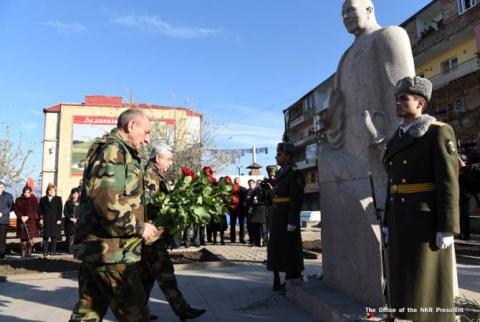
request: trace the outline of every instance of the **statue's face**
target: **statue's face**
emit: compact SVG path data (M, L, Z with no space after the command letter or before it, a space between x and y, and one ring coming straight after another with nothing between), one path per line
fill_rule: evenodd
M344 24L348 32L356 35L360 35L366 28L369 22L370 7L367 1L361 0L346 0L343 5L342 10L342 15Z

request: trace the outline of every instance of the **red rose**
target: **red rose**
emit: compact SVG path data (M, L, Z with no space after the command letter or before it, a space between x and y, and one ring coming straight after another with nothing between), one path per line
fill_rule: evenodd
M181 169L182 173L184 176L189 176L193 178L191 179L195 179L195 174L190 168L186 167L182 167Z
M236 193L240 192L240 185L238 184L234 184L233 187L233 192Z
M206 175L210 177L211 176L213 175L213 169L211 167L207 166L205 166L204 168L203 166L203 171Z
M213 177L209 177L211 178L211 182L214 184L217 184L218 182L219 181L215 178Z
M232 179L228 176L225 177L225 182L228 184L232 184Z

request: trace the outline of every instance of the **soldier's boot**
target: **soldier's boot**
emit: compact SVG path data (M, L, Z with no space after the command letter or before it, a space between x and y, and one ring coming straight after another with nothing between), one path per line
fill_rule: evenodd
M220 241L221 245L225 245L224 238L224 232L222 231L220 231Z
M206 312L206 310L205 309L201 309L190 307L181 314L178 315L180 320L182 321L186 321L188 319L194 319L200 316Z
M278 292L281 294L285 294L285 283L282 284L280 279L280 275L278 271L274 271L273 274L274 274L273 283L273 290L274 292Z
M57 243L56 239L53 239L52 242L52 248L51 253L52 255L56 255L56 249Z
M43 257L46 258L47 256L49 245L49 244L48 240L44 240L43 243Z

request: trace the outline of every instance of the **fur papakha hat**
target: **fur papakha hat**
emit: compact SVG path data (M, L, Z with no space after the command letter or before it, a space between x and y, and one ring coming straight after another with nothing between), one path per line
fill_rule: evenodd
M432 83L428 79L417 76L412 77L406 77L401 79L397 82L395 91L395 95L398 95L402 93L408 93L418 95L424 97L429 102L431 97L432 91Z

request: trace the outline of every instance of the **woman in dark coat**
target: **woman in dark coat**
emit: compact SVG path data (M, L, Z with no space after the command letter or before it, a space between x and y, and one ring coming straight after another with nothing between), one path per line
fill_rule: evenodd
M76 215L77 208L79 204L79 192L78 188L72 188L69 199L65 204L64 209L64 214L65 218L64 229L66 237L68 247L68 251L71 255L72 249L74 239L75 229L77 218L77 213Z
M52 184L49 184L46 191L46 195L40 199L38 211L40 225L43 227L43 254L46 258L49 247L49 239L51 240L52 246L50 254L55 255L56 251L56 242L61 236L62 200L60 196L56 196L56 186Z
M37 214L38 202L36 197L32 194L32 190L29 186L25 186L23 189L22 195L15 200L14 211L17 217L17 222L16 227L17 237L20 238L21 244L21 257L30 257L33 249L33 238L38 237L39 235L37 225Z

